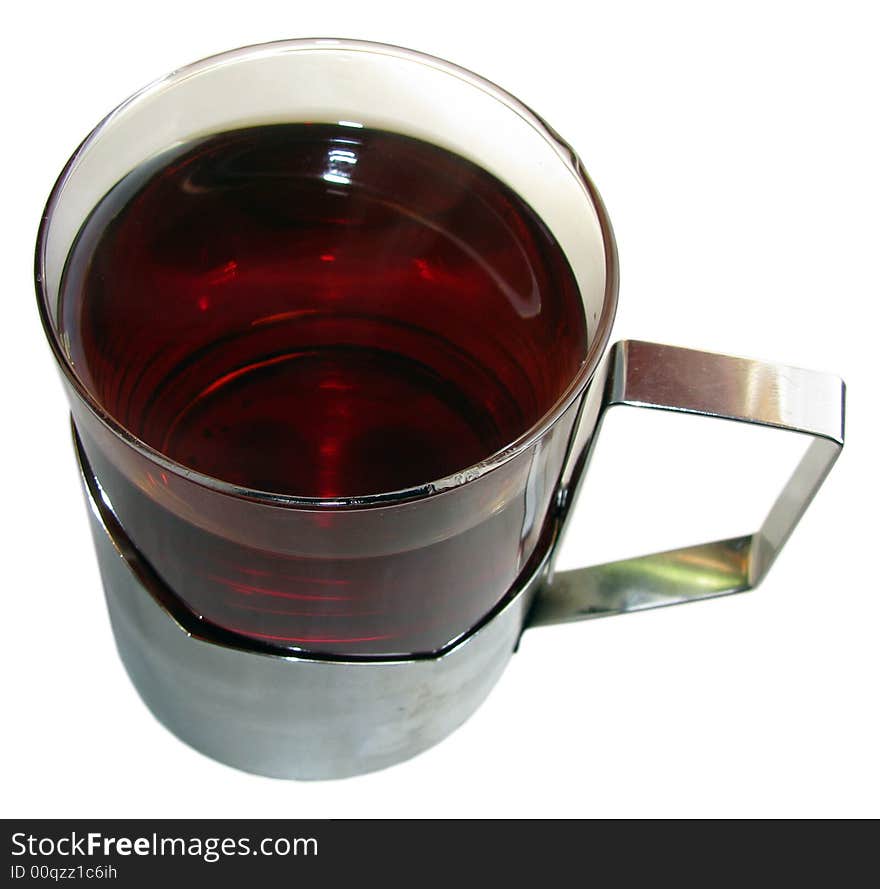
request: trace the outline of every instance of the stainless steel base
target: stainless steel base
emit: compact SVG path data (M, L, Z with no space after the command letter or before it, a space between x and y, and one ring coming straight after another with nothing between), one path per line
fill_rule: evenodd
M257 653L216 644L189 635L144 586L132 569L130 551L115 542L87 485L83 485L116 645L130 678L149 709L172 732L200 752L239 769L273 777L307 779L339 778L380 769L414 756L446 737L476 710L499 677L517 643L532 595L546 572L550 552L503 610L456 646L439 657L410 661L332 662Z

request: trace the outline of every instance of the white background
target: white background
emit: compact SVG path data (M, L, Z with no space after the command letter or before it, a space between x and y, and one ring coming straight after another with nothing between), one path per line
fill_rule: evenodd
M3 587L0 593L2 706L0 815L9 816L745 816L880 815L878 704L880 605L878 550L878 201L878 31L871 4L552 2L222 2L42 3L19 6L4 26L2 175L3 363ZM31 282L32 246L43 201L68 155L96 121L134 89L184 63L238 45L291 36L361 37L409 46L453 60L503 85L539 112L577 148L607 202L619 243L623 281L615 337L640 337L834 371L849 384L848 444L840 461L760 591L724 600L528 633L495 692L469 723L436 748L399 767L361 778L313 784L263 780L216 764L179 743L150 716L131 687L114 651L69 443L65 402L37 317ZM794 456L783 436L631 411L609 425L563 559L572 566L752 530Z

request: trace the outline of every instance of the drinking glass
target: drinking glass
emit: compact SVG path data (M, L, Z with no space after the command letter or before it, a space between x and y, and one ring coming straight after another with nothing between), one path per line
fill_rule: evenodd
M472 712L495 682L525 627L687 601L749 589L760 580L828 471L843 443L843 385L830 375L638 341L609 345L618 292L617 252L606 210L574 151L548 124L507 92L467 70L412 50L355 40L290 40L235 50L184 67L138 92L106 117L77 149L51 192L39 232L35 269L40 313L70 404L74 436L113 627L123 661L146 703L176 734L210 755L251 771L288 777L333 777L376 769L407 757L441 739ZM506 356L490 325L468 329L468 349L503 375L525 374L530 383L562 359L571 373L520 435L475 463L398 490L316 496L246 487L184 465L138 437L77 367L62 322L62 276L76 237L98 203L124 177L174 147L231 130L282 123L312 123L389 132L428 142L489 172L530 207L555 239L580 294L584 336L545 343L538 362ZM553 572L553 559L606 411L615 404L694 413L794 430L812 437L812 444L758 533L572 572ZM327 155L328 182L345 189L352 164ZM539 317L551 303L536 291L520 312ZM427 336L444 328L439 313L420 319Z

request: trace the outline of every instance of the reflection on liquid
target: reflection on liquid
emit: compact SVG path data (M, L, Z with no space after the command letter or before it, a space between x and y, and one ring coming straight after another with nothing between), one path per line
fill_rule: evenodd
M351 182L351 167L357 163L357 157L353 151L337 148L331 148L327 153L327 166L323 176L324 180L332 183L345 185Z

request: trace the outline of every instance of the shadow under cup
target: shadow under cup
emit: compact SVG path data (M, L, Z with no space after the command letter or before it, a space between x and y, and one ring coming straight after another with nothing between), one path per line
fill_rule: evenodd
M197 635L219 633L245 647L338 657L393 657L441 651L489 616L541 552L586 384L607 341L615 297L613 244L602 208L571 151L517 100L462 69L403 50L331 41L294 42L225 54L190 67L142 91L100 124L70 162L50 197L37 249L42 316L64 375L78 439L98 495Z

